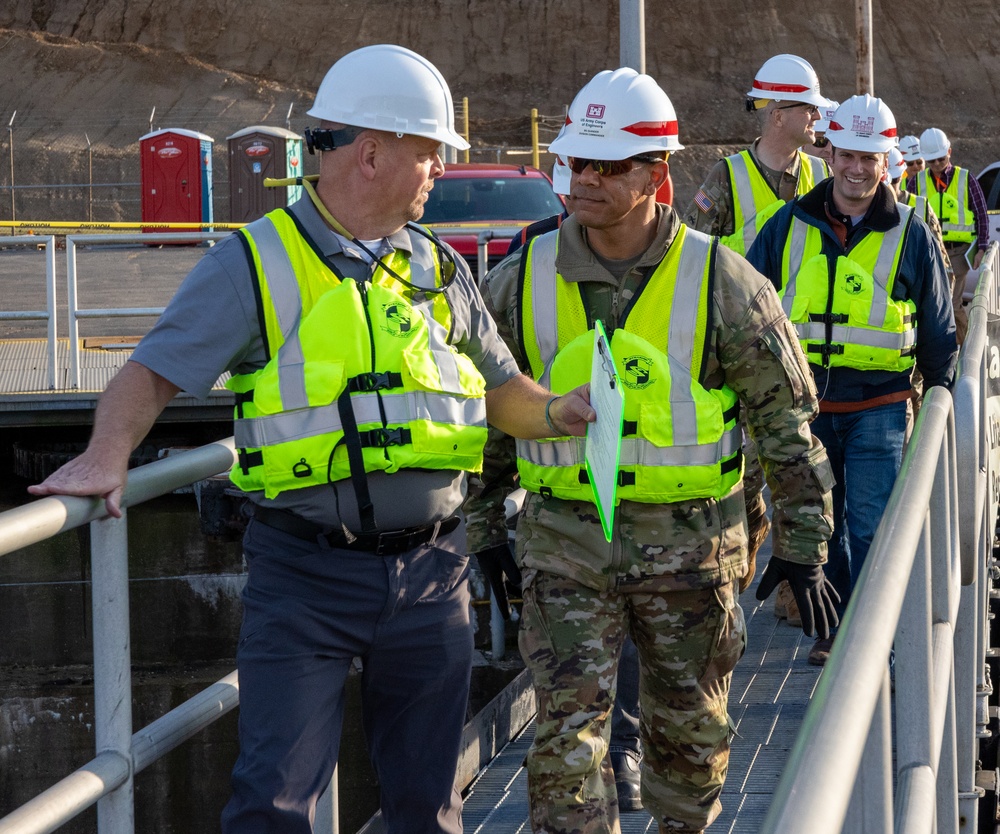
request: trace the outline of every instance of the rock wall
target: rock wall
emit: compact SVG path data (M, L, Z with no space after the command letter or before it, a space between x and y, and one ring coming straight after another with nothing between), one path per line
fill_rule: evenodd
M17 110L15 139L36 140L58 151L56 138L90 124L89 140L100 150L123 149L148 129L151 109L156 107L156 126L188 127L215 135L253 123L283 124L289 104L294 110L292 129L300 129L315 88L330 64L349 49L376 42L397 42L421 52L437 64L449 80L456 100L468 96L474 144L486 148L529 145L528 113L533 106L555 124L576 91L596 71L619 64L618 3L587 0L427 0L419 4L397 0L306 0L293 6L262 0L10 0L0 7L0 70L7 81L0 89L0 120ZM852 4L803 6L790 1L715 0L711 5L649 0L645 4L647 69L669 93L679 114L682 142L699 152L676 158L679 200L688 197L687 181L700 180L718 149L747 143L755 134L753 119L743 110L742 99L756 69L771 55L788 51L804 56L817 68L825 93L841 101L855 88L855 12ZM991 0L973 0L948 6L917 0L902 7L884 0L873 0L874 90L892 106L903 134L939 125L953 138L956 158L975 171L1000 156L996 135L1000 125L1000 5Z

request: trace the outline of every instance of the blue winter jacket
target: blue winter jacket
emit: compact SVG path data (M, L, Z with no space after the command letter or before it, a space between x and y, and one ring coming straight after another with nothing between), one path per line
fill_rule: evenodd
M922 221L914 217L905 241L899 272L891 294L895 300L911 299L916 305L917 329L916 364L924 378L925 389L937 385L951 386L958 353L950 287L943 260L928 228ZM823 253L829 256L842 256L871 232L886 232L901 221L891 190L883 184L879 186L872 203L863 219L848 231L846 248L842 246L831 222L830 214L840 216L833 207L832 196L833 178L828 178L806 194L786 204L762 228L746 257L748 261L780 290L782 281L782 257L793 216L823 232ZM810 362L822 403L858 403L909 390L910 372L866 370L842 367L825 368Z

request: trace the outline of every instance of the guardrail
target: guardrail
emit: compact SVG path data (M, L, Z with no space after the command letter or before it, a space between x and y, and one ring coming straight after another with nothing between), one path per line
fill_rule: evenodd
M997 312L998 245L994 243L987 252L969 317L970 328L961 352L953 394L936 387L927 393L893 491L842 624L761 830L762 834L836 834L842 831L868 834L977 832L981 789L977 785L978 737L988 736L990 686L985 661L989 635L986 614L997 507L994 479L999 470L990 447L1000 444L999 420L989 402L987 314ZM891 723L892 652L894 656L896 727ZM893 740L896 752L895 795L893 799Z
M33 247L44 245L46 253L46 310L42 311L25 310L0 312L0 320L45 320L47 324L47 383L50 390L56 388L57 342L57 317L56 313L57 289L55 263L56 241L54 236L17 235L2 240L2 246Z
M165 308L161 307L129 308L80 308L77 289L77 247L81 245L96 246L129 243L141 243L149 245L192 243L218 240L229 236L230 232L179 232L175 233L66 235L67 291L70 365L69 384L71 388L80 389L81 348L79 334L79 319L136 316L159 316Z

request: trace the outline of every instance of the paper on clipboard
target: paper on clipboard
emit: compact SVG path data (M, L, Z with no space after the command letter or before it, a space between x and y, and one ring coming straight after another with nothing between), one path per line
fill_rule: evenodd
M598 321L595 328L595 333L590 392L591 404L597 415L596 421L588 425L585 446L585 464L606 540L611 541L620 460L624 406L623 388L616 372L608 340L602 324Z

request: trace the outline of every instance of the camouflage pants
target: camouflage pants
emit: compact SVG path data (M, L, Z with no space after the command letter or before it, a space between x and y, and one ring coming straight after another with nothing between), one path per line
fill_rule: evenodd
M720 797L728 766L731 729L727 709L731 673L745 646L745 625L734 582L721 587L650 594L595 591L572 580L546 572L528 572L519 642L522 655L533 677L538 705L536 736L527 760L532 831L550 834L603 834L620 831L614 779L607 754L618 661L625 632L630 631L640 656L640 717L644 758L642 764L642 797L644 806L667 831L697 831L708 826L721 812Z

